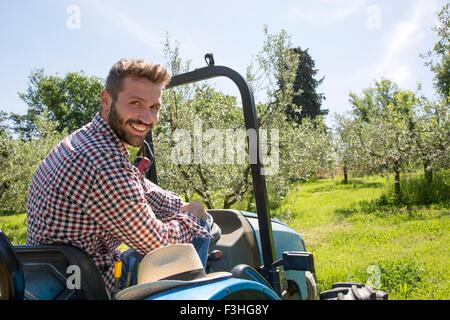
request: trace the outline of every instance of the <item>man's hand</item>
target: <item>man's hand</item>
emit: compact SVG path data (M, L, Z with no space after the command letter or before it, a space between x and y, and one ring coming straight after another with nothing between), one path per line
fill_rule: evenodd
M207 217L207 213L206 211L200 202L194 201L193 201L189 203L183 203L181 207L180 208L181 211L185 212L189 212L193 214L196 218L201 219L201 218L206 219Z

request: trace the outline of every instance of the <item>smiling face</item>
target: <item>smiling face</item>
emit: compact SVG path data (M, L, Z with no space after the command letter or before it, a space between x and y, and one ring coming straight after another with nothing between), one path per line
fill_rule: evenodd
M125 145L131 145L139 148L143 143L148 132L155 127L159 119L159 113L161 105L162 89L162 85L151 81L145 78L127 77L122 80L120 91L115 102L105 89L101 94L102 102L102 116L112 129Z

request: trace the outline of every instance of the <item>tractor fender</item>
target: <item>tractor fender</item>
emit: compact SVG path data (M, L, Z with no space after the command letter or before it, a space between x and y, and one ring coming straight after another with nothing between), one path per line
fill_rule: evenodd
M243 279L229 278L202 284L200 283L167 290L144 298L144 300L226 300L280 300L277 294L270 288L258 282Z
M276 259L281 259L284 251L307 251L305 245L304 241L301 235L291 228L277 219L272 219L272 229ZM311 285L315 286L315 282L309 284L304 271L290 270L286 272L286 277L289 282L293 282L298 289L302 300L307 300L309 297L317 295L317 288L315 288L314 292L311 292ZM242 211L242 213L253 229L261 264L263 264L262 257L262 252L258 220L256 214L254 213Z

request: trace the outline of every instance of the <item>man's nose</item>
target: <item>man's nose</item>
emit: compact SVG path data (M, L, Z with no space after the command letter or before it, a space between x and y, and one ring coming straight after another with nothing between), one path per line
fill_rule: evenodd
M146 110L148 111L143 112L142 116L141 114L142 121L146 123L147 124L151 124L156 125L156 124L158 120L158 113L151 110Z

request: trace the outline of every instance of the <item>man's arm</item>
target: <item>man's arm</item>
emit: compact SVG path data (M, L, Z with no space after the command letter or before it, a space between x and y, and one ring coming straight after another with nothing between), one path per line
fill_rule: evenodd
M180 210L184 212L188 212L192 214L198 219L204 218L205 220L207 217L207 212L199 201L193 201L189 203L183 203L180 209Z
M164 221L173 218L177 213L182 212L191 213L198 219L207 217L207 214L204 208L199 202L195 201L188 203L184 203L179 195L173 192L165 190L144 177L144 190L145 196L153 211L158 218Z
M173 192L165 190L160 187L144 177L144 185L143 185L145 197L152 209L156 216L163 221L172 219L179 213L182 205L182 201L181 197L177 194Z
M170 244L190 242L195 235L206 237L210 237L209 233L199 225L195 217L178 212L171 216L171 219L164 223L157 218L147 200L141 183L134 173L123 168L111 167L107 170L97 171L95 182L84 209L94 220L115 237L129 246L144 254L156 248Z

